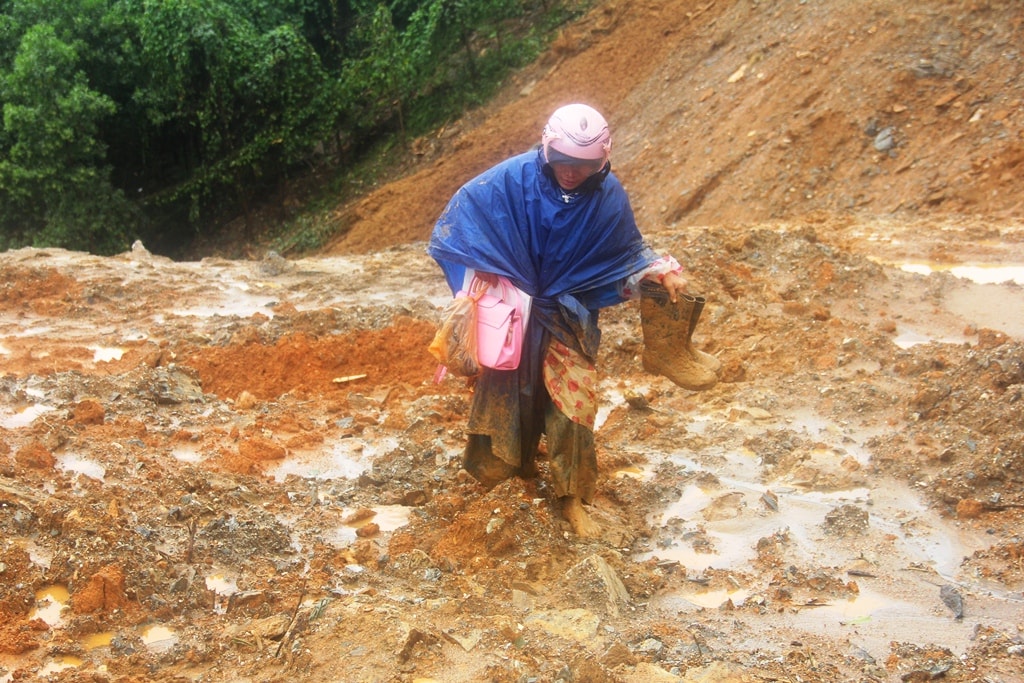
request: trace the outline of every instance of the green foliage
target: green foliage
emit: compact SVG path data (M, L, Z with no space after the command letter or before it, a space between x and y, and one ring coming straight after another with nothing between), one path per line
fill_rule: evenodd
M7 247L32 244L107 251L118 239L127 207L120 192L111 186L104 160L105 146L99 136L100 121L114 110L113 101L90 88L87 75L80 69L76 48L58 38L52 25L40 22L23 35L14 56L12 66L0 82L3 105L3 132L0 141L5 153L0 160L0 224Z
M231 192L243 204L250 201L255 181L305 158L314 146L328 136L333 127L337 86L322 67L317 54L292 25L282 24L263 32L249 19L222 2L186 0L144 0L145 10L138 24L143 63L150 65L147 79L137 88L133 99L143 107L152 131L150 142L161 149L176 142L183 143L177 156L169 159L180 182L169 184L165 178L154 178L165 183L158 202L188 202L191 219L199 221L205 208Z
M410 79L411 64L408 54L401 48L401 38L393 24L391 10L385 5L379 5L359 21L351 39L357 50L356 55L346 61L343 72L344 98L350 109L344 113L354 126L374 130L382 121L389 120L399 106Z
M0 0L0 246L51 245L107 253L122 250L137 236L166 253L200 233L212 233L220 223L251 212L278 187L311 168L351 167L363 150L374 149L380 139L396 135L400 143L487 97L508 70L534 58L545 40L533 17L563 17L580 2L509 0ZM322 229L300 231L323 239Z

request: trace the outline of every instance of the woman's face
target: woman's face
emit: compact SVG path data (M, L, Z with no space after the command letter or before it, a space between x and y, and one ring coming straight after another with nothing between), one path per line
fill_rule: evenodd
M576 189L589 177L603 168L603 161L594 161L587 163L581 163L577 162L571 163L554 162L550 164L556 179L559 185L563 190L571 192Z

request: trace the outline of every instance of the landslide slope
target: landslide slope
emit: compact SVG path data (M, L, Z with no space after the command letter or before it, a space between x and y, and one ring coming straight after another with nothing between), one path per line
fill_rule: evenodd
M966 214L1010 222L1024 215L1024 55L1024 6L1015 0L866 0L750 1L680 0L631 2L607 0L562 33L542 59L513 77L495 102L413 143L410 173L337 210L338 234L327 251L358 253L425 239L448 198L462 183L499 160L534 145L549 112L569 101L587 101L604 112L613 126L613 167L630 192L643 230L703 225L732 225L824 215L946 217Z

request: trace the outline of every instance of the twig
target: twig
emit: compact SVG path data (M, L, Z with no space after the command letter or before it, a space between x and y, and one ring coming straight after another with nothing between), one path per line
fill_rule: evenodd
M194 518L190 518L186 525L189 534L189 538L185 562L187 564L191 564L193 560L193 557L195 538L197 530L197 524Z
M285 629L284 633L275 654L275 657L280 658L282 651L289 639L289 635L292 628L295 623L304 598L305 589L304 585L301 589L295 606L291 615L290 621Z
M696 646L698 651L698 655L703 659L704 654L704 650L701 644L700 640L697 635L693 630L689 630L690 634Z
M986 511L1000 511L1013 508L1024 508L1024 504L1012 503L999 504L991 503L987 503L983 506Z

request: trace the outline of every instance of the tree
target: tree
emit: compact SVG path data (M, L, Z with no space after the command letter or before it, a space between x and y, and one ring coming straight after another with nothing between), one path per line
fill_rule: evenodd
M105 146L98 134L102 120L115 110L112 100L90 88L87 75L80 69L76 48L58 38L52 25L43 23L30 27L21 38L10 70L0 81L0 99L3 103L0 149L0 226L6 246L54 245L109 253L126 247L124 229L129 207L120 193L109 182L109 168L104 164Z
M193 221L221 193L229 190L244 207L262 179L303 158L328 134L335 121L334 95L337 86L322 67L317 53L290 23L263 30L241 12L226 3L209 0L144 0L138 21L141 62L148 66L146 82L140 83L134 99L144 107L153 138L150 144L159 149L178 150L172 165L181 180L168 188L160 199L165 202L188 201Z
M412 68L408 55L402 50L402 38L394 26L390 9L382 3L360 21L352 37L355 55L345 63L342 80L345 86L346 102L350 109L349 120L366 129L373 130L394 116L398 118L398 129L404 135L402 112L403 101L408 90Z
M320 153L335 146L347 162L382 138L427 130L481 97L520 56L503 55L501 35L525 9L521 0L0 0L0 248L22 244L57 245L106 252L124 248L130 234L168 250L245 212L247 219L257 196L273 196L283 181L311 166L337 161Z

